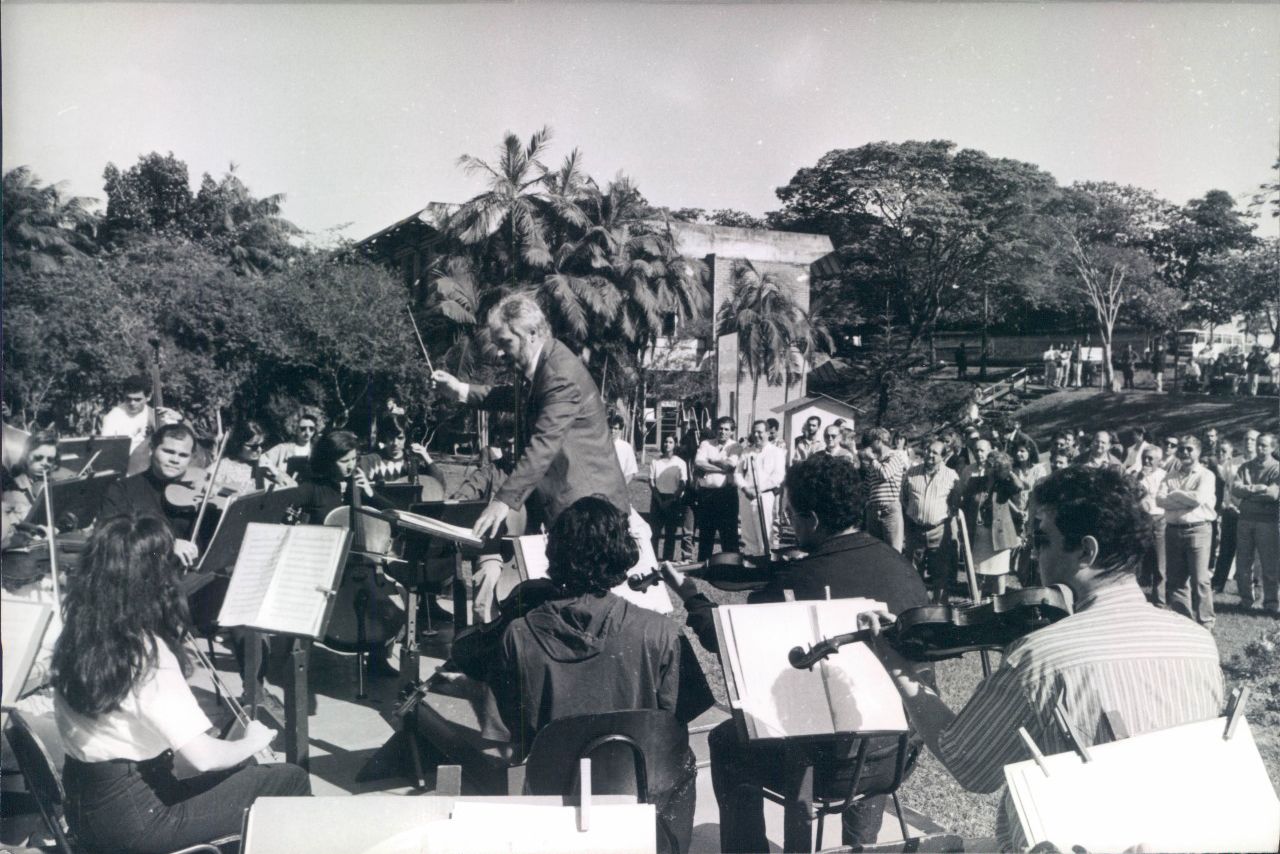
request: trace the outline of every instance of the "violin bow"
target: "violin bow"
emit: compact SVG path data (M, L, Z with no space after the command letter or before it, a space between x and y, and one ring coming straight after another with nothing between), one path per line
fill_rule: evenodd
M55 534L56 526L54 517L51 493L47 470L43 474L43 489L48 527L50 564L54 598L58 614L62 614L62 602L60 584L58 576L56 538Z
M217 474L221 464L226 447L230 437L230 431L222 435L214 461L213 466L210 470L205 488L192 530L192 542L195 543L207 508L210 496L213 490ZM199 570L203 564L203 556L197 563L195 569Z

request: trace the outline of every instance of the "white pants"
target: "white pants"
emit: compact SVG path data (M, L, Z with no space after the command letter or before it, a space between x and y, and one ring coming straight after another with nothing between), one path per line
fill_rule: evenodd
M739 490L738 494L739 504L739 518L740 546L742 554L756 556L765 554L765 544L773 542L775 527L775 504L776 492L765 492L756 500L748 499L743 491ZM756 507L762 508L767 530L761 533L760 514Z

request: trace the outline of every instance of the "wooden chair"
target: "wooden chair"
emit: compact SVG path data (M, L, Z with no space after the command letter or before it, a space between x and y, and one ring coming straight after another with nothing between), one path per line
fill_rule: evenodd
M9 716L8 737L28 787L55 842L60 854L75 854L79 849L74 838L66 824L63 812L66 796L54 755L21 711L11 709ZM171 854L222 854L223 849L237 850L240 835L231 835L205 843L183 848Z

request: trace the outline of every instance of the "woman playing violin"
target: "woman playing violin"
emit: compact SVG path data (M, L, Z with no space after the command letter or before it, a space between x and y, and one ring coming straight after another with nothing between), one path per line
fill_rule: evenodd
M177 587L172 559L173 543L169 528L156 517L126 516L107 520L91 537L85 569L67 595L65 625L54 652L55 718L67 751L63 778L67 793L66 818L79 840L89 850L117 853L167 851L239 832L244 812L259 796L310 795L307 772L290 764L244 766L245 761L268 745L275 733L254 720L241 740L225 741L206 734L211 725L184 679L189 670L181 644L188 630L186 608ZM179 779L174 772L176 758L200 773Z
M278 468L262 455L267 432L258 421L250 419L238 422L233 428L227 442L225 455L217 469L216 480L219 486L234 489L237 493L249 491L255 488L260 476L264 482L283 487L296 485L295 481L282 466Z
M50 428L36 431L27 437L22 454L13 470L13 476L5 483L4 492L18 493L12 500L16 503L24 503L27 510L34 505L42 487L43 479L47 476L50 481L66 480L76 476L71 470L61 467L58 445L59 436L56 430Z
M147 470L115 482L105 492L97 518L104 519L119 515L134 514L158 518L167 522L173 537L173 552L184 565L192 565L200 554L194 540L192 529L196 514L195 506L179 506L165 498L166 487L179 481L188 473L196 443L196 434L186 423L174 423L161 426L150 438L151 454L150 464Z

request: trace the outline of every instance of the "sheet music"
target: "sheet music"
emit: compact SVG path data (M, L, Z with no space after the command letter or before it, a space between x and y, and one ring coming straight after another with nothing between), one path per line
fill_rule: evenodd
M268 593L275 570L290 530L288 526L259 523L249 523L237 557L231 578L217 622L223 626L235 626L248 625L257 620L262 605Z
M289 528L275 581L264 604L261 620L275 631L314 637L319 634L328 596L334 582L334 567L340 559L343 540L343 530L321 526L297 526Z
M12 706L19 698L53 615L53 606L49 603L25 601L4 596L0 600L0 646L2 646L3 692L0 704L7 708Z
M808 647L826 637L856 631L858 613L871 609L884 609L884 604L861 598L836 600L721 606L714 615L722 630L721 661L738 696L730 698L750 739L851 732L904 731L907 723L898 692L880 662L863 644L847 645L809 671L792 668L787 655L792 646Z
M400 525L419 532L445 538L450 540L479 548L484 545L484 541L472 534L470 529L455 525L425 516L401 510L391 510L386 513L395 517Z
M541 534L512 537L517 567L522 580L547 578L549 564L546 554L547 536ZM643 592L633 591L625 581L611 590L616 595L637 605L659 613L670 613L673 609L667 586L663 584L650 587ZM643 570L632 569L632 574L643 574Z

